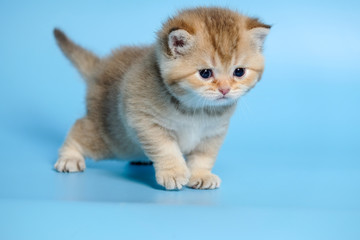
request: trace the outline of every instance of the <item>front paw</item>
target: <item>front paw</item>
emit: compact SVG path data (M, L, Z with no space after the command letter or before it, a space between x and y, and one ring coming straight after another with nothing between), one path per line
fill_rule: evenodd
M221 183L221 179L216 175L211 173L212 172L193 172L187 185L189 187L196 189L212 189L219 188Z
M176 167L164 169L157 169L156 172L156 179L158 183L159 184L165 187L167 190L180 189L185 185L187 184L190 176L190 173L186 166L176 166Z
M78 157L74 156L75 157L60 157L54 166L57 171L62 172L75 172L84 171L85 169L85 162L83 158Z

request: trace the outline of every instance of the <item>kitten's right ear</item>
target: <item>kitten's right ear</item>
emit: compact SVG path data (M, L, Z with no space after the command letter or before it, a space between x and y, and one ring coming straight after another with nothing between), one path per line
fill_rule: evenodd
M189 33L185 30L181 29L177 29L172 31L171 31L168 36L168 46L171 53L175 58L187 54L193 46L194 44L194 37Z

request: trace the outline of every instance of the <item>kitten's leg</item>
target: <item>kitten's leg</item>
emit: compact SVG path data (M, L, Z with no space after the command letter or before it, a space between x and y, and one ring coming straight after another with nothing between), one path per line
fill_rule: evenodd
M84 171L85 169L85 160L83 155L83 151L81 145L75 139L72 133L72 131L71 130L66 140L61 148L59 152L59 157L54 167L57 171L62 172L73 172Z
M59 158L54 166L57 171L62 172L73 172L84 171L85 167L85 161L84 157L88 156L95 159L99 159L104 158L108 150L107 149L106 145L100 136L98 131L93 123L87 118L83 118L76 121L76 122L70 131L64 143L59 152Z
M216 157L221 145L225 134L213 137L204 139L191 153L187 155L187 164L189 169L191 173L191 176L187 185L192 188L199 189L214 189L220 187L221 179L215 174L211 173L211 171L216 159Z
M187 184L190 174L185 161L176 141L167 130L156 125L152 125L145 128L138 132L138 136L145 152L152 161L153 161L156 174L156 179L158 183L163 186L168 190L175 189L180 189Z

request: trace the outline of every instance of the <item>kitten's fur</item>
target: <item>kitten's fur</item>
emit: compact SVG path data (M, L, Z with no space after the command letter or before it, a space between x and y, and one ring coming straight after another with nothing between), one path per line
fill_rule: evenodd
M227 9L217 8L197 8L183 11L166 22L158 33L158 42L148 47L127 47L114 51L109 57L101 59L72 42L59 29L54 31L58 43L64 53L78 69L87 82L87 111L86 116L76 121L60 151L59 158L54 167L61 172L76 172L85 170L84 157L90 157L96 160L115 157L123 159L136 160L149 158L154 164L157 182L167 189L180 189L185 185L200 189L212 189L220 186L220 178L211 173L217 154L226 133L230 118L234 111L238 98L252 88L260 78L264 67L264 60L261 52L264 39L270 28L256 19L247 17ZM214 75L209 79L203 79L199 74L200 69L212 69ZM241 78L234 77L233 73L236 68L246 68L246 75ZM222 98L224 89L229 92Z

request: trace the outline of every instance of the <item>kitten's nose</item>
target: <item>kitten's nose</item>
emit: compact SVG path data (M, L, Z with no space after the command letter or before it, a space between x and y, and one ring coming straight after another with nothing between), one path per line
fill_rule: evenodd
M225 96L230 90L230 88L219 88L219 91Z

